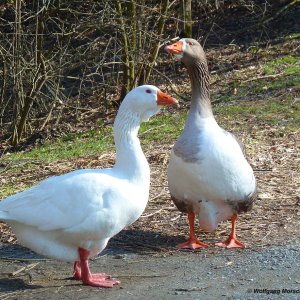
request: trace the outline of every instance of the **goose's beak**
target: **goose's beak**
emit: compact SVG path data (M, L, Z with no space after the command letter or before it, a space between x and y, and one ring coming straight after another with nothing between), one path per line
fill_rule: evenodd
M181 41L179 41L175 43L167 46L166 45L165 49L168 53L175 54L182 54L183 52L183 42Z
M163 92L159 90L157 92L157 104L160 105L178 105L178 101L174 98Z

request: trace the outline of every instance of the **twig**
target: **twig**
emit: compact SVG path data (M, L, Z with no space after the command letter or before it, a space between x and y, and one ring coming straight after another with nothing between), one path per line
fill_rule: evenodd
M6 293L2 295L0 295L0 299L3 300L4 300L14 297L14 299L18 299L15 297L18 295L18 291L16 292L14 292Z
M261 242L265 240L270 234L271 232L270 231L259 241Z
M152 216L162 211L164 209L162 208L158 210L153 213L145 215L143 215L139 218L147 218Z
M248 79L241 82L242 83L244 83L257 80L264 79L269 79L269 78L273 79L286 74L282 73L279 73L279 74L268 75L260 76Z
M172 221L172 222L180 218L181 216L181 214L171 219L170 221Z
M194 291L200 291L204 289L211 287L209 286L204 286L206 287L202 287L196 288L198 287L188 288L176 288L175 291L189 292Z
M299 0L295 0L291 1L291 2L284 6L271 17L263 21L263 24L266 24L270 22L271 21L272 21L280 16L285 10L294 5L295 5L300 2Z
M121 275L116 275L114 276L118 278L121 277L141 277L145 278L160 277L166 277L169 275L167 274L148 274L150 275L138 274L131 275L129 274L127 275L123 274L125 275L119 274Z
M13 272L5 273L1 273L1 275L7 275L11 277L15 277L17 275L22 272L31 270L32 269L38 265L39 263L38 261L37 263L33 263L28 265L28 266L20 268L19 270Z
M0 171L0 174L4 173L11 167L12 163L13 162L9 162L4 168L4 169Z
M11 276L15 276L20 273L24 271L28 271L32 269L38 265L39 263L38 261L37 263L33 263L28 265L28 266L22 268L12 273Z
M191 100L181 94L179 94L176 90L175 86L174 85L168 76L167 76L155 68L152 69L156 72L157 72L157 73L168 81L173 92L179 97L188 102Z
M154 215L164 210L175 211L177 211L177 208L173 207L164 207L166 208L162 208L158 210L157 210L154 212L147 215L143 215L139 218L146 218Z
M0 257L0 260L16 261L21 261L19 262L26 261L52 261L52 259L44 258L39 258L41 259L37 258L36 259L34 258L31 259L27 258L21 258L5 257Z
M149 129L140 134L140 136L146 135L144 134L147 133L158 128L160 128L166 126L166 124L162 124L162 125L157 126L149 128Z
M160 197L162 194L166 193L163 189L159 194L150 199L149 202L153 201Z

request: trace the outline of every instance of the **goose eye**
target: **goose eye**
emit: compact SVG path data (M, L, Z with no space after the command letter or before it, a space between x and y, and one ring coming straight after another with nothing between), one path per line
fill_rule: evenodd
M151 94L151 90L149 89L147 89L146 92L147 93Z

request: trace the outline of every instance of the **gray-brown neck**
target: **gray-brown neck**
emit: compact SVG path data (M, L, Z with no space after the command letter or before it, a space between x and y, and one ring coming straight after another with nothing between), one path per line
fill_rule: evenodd
M210 99L209 84L209 79L210 81L209 74L206 59L202 57L201 59L195 59L187 65L188 73L191 81L192 93L192 98L191 103L190 114L196 114L203 118L209 117L213 116Z

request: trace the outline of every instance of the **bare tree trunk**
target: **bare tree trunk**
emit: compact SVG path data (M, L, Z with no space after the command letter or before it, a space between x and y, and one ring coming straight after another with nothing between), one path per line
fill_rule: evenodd
M2 120L5 108L4 107L4 97L6 86L7 66L7 62L6 64L5 58L1 50L0 49L0 53L2 62L2 84L0 90L0 125L2 122Z
M134 65L131 59L130 50L130 43L129 34L126 25L126 15L128 15L128 9L130 10L135 8L135 4L133 0L128 4L127 8L127 12L124 12L124 10L120 1L118 0L116 9L117 7L118 22L120 26L121 30L122 41L123 49L122 62L123 60L123 82L119 101L120 103L130 89L131 81L134 77ZM133 11L131 11L130 14L133 14Z
M183 24L183 34L185 38L192 38L192 0L182 0L183 19L184 23Z
M129 90L130 90L135 87L135 63L136 59L137 43L136 41L137 33L136 10L136 2L135 0L131 0L131 1L127 3L127 13L128 27L132 27L131 39L129 39L129 41L131 40L130 47L130 51L129 70Z
M0 120L9 134L10 143L16 145L27 135L46 126L49 128L57 125L51 116L51 111L55 112L61 107L75 108L81 104L81 99L96 94L101 96L103 90L108 91L108 97L101 100L110 104L119 103L129 90L133 88L139 83L148 82L157 59L163 36L166 18L172 5L176 5L178 1L162 0L158 1L134 0L127 0L74 2L62 0L56 1L32 1L16 0L8 2L15 4L8 6L8 14L3 14L0 24L1 33L0 66ZM117 87L122 87L121 97L116 102L112 95ZM73 106L69 106L67 102L75 104L74 96L79 101ZM14 19L13 24L10 19L13 15ZM100 104L101 108L105 109L105 105ZM53 104L59 102L58 107ZM106 105L109 110L111 105ZM83 93L79 93L82 87Z
M13 42L13 48L12 69L13 75L12 73L13 79L13 100L14 98L13 105L13 132L12 139L15 139L17 132L17 124L20 112L21 106L22 108L24 102L23 95L23 80L21 62L21 55L22 21L22 14L21 10L22 0L15 0L15 16Z
M20 118L19 122L15 125L15 129L13 133L12 140L12 145L16 146L19 142L25 129L27 118L33 103L36 97L38 92L40 91L46 80L46 70L44 61L42 55L43 36L44 30L44 22L45 10L41 11L36 17L36 37L35 54L35 58L36 72L33 78L31 89L27 93L24 99L24 105L20 112Z
M143 78L139 79L141 84L147 83L149 79L154 65L157 58L160 47L160 39L163 33L166 19L166 16L168 12L169 6L169 0L163 0L163 5L161 11L161 15L159 19L158 26L158 34L157 32L158 37L158 41L154 44L150 53L150 57L148 63L145 68Z

